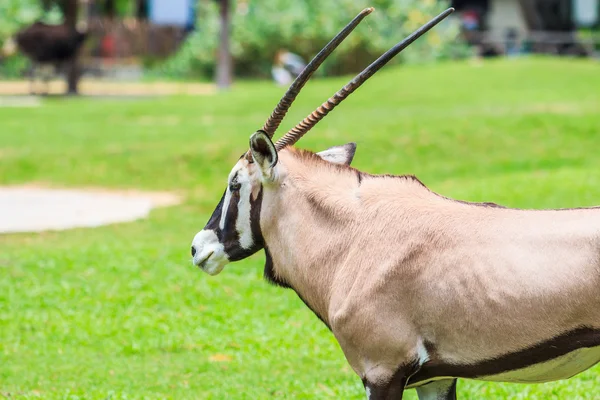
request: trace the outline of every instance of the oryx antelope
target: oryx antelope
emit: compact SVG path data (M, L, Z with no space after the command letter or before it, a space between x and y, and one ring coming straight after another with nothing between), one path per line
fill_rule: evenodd
M264 275L272 283L293 289L334 334L351 366L362 380L369 399L401 399L405 388L416 388L420 399L455 399L457 378L528 383L567 379L600 361L600 208L549 210L523 210L506 208L489 203L472 203L449 199L431 191L413 176L372 175L350 167L356 147L351 143L316 153L291 147L314 125L393 56L453 11L446 11L378 59L302 122L274 143L270 140L296 95L320 63L369 12L364 10L314 58L285 94L262 129L250 136L250 149L231 170L224 195L205 227L192 240L193 263L209 274L216 275L228 264L264 249L266 260Z

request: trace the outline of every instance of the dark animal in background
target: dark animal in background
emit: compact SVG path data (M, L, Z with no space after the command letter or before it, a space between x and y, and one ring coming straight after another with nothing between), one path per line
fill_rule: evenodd
M32 64L30 71L30 92L34 94L35 71L38 66L51 64L57 72L61 66L66 65L74 60L77 56L79 50L87 37L87 33L78 31L65 24L57 25L50 25L37 21L30 26L22 30L16 34L16 43L21 52L25 54L30 60ZM46 85L45 92L48 93L48 84L49 76L45 74L42 78Z

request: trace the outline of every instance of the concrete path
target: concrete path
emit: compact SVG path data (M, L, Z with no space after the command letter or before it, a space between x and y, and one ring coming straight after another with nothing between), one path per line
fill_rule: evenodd
M108 224L132 221L147 217L152 208L177 204L179 200L174 194L165 193L129 191L125 192L116 192L94 189L79 190L63 189L55 189L21 186L0 187L0 233L32 232L36 231L61 230L80 227L95 227Z
M91 79L85 78L79 82L79 91L81 95L88 96L154 96L177 95L191 95L196 96L211 95L217 92L215 85L207 83L191 82L127 82ZM29 81L23 80L19 81L0 81L0 95L29 95L30 91ZM63 95L66 91L66 83L62 80L53 80L49 82L47 90L50 95ZM36 81L35 87L37 91L46 90L41 82Z

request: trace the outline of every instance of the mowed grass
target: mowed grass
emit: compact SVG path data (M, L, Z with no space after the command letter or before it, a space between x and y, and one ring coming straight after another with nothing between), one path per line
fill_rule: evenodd
M360 379L352 372L332 335L291 291L273 287L262 281L263 253L228 266L218 277L210 277L190 265L189 247L193 235L202 228L222 194L228 172L247 146L249 135L263 124L284 90L266 82L238 83L232 91L215 96L135 100L47 99L40 108L0 108L0 184L40 183L61 187L85 186L169 190L185 196L183 205L155 210L147 220L92 229L0 236L0 394L12 398L77 399L163 399L365 398ZM315 128L298 146L316 151L352 140L359 143L354 165L371 173L415 174L435 192L464 200L493 202L532 209L600 205L600 64L591 61L540 59L488 61L479 66L468 63L389 68L379 73ZM600 368L596 367L570 380L540 385L521 385L460 381L460 399L591 399L600 397ZM305 88L281 128L290 128L345 83L347 79L314 80ZM414 390L406 398L416 399Z

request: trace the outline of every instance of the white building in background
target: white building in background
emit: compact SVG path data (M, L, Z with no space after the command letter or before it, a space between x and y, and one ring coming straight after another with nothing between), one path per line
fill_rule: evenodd
M165 25L185 27L193 26L195 17L194 12L194 8L195 0L148 0L148 18L150 22L156 25Z
M529 30L528 24L521 7L520 0L492 0L490 3L490 8L486 20L487 30L490 32L491 36L497 39L505 37L507 32L513 28L519 35L525 35Z
M576 39L574 33L581 28L600 28L600 0L451 0L452 5L456 8L458 18L464 19L465 37L472 43L505 44L510 41L529 41L535 50L545 52L571 52L580 53L583 48L575 43ZM593 44L588 43L588 48L593 48Z
M587 27L597 25L599 21L600 7L600 0L574 0L573 5L573 16L575 23L579 26L583 27Z

